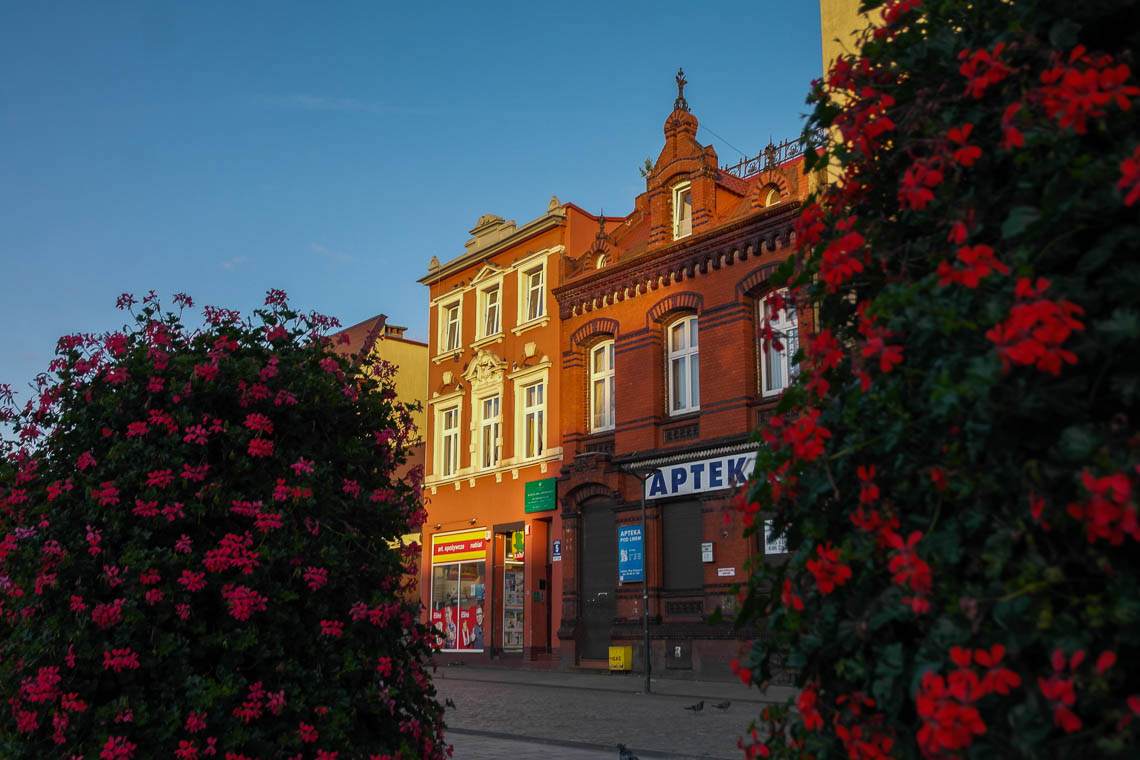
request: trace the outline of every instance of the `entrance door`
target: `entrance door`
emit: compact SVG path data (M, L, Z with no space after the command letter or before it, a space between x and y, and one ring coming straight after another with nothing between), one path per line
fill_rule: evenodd
M581 622L582 628L581 659L608 659L608 648L610 644L610 629L616 616L617 549L616 520L613 501L599 498L583 505L581 552Z

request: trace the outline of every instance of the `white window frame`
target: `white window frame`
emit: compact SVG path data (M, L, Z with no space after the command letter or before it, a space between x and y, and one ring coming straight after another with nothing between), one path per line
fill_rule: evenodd
M519 457L522 461L542 457L546 452L546 436L548 385L544 377L534 381L518 384L518 404L520 421L517 436ZM539 398L535 399L532 391L536 391Z
M779 352L771 345L765 346L761 332L758 332L758 352L760 368L761 392L763 397L770 397L779 395L799 373L799 366L791 364L791 359L798 349L799 337L798 314L793 304L787 301L788 292L783 290L779 293L785 300L785 305L771 322L772 331L784 346ZM765 318L771 313L768 298L764 297L757 301L758 319L761 327ZM770 366L774 357L778 357L779 365L775 367Z
M503 398L501 393L494 393L475 399L476 438L475 449L477 469L482 470L490 470L500 466L503 460L502 452L503 444L502 428L503 410ZM497 414L490 417L485 416L487 403L493 400L497 402ZM490 433L492 456L488 459L488 448L485 444Z
M436 454L435 473L438 478L450 478L458 475L461 468L459 457L461 433L461 403L436 409L436 435L437 449ZM447 419L448 415L453 415L454 427L447 427ZM452 466L449 470L447 464L450 455Z
M449 301L440 303L438 309L439 331L437 346L437 354L445 354L462 348L462 298L457 298ZM454 310L455 339L453 345L448 339L451 322L449 315Z
M498 335L502 332L503 302L503 291L500 280L496 282L478 287L478 321L479 339L486 338ZM487 330L491 306L489 302L491 293L495 294L494 310L495 315L494 331Z
M546 269L545 260L535 266L519 270L518 274L519 286L519 308L518 323L523 324L536 321L546 317ZM532 280L537 276L537 284Z
M692 235L692 221L693 211L691 187L691 182L684 182L676 185L672 188L673 222L673 239L677 240ZM689 200L688 206L689 210L688 218L684 218L683 211L684 205L681 201L687 193Z
M614 391L615 373L614 369L615 349L615 341L611 339L602 341L591 347L588 353L589 413L590 432L599 432L613 430L615 426L615 404ZM600 420L597 414L599 385L602 393L602 414ZM605 359L604 366L599 370L595 358L600 353Z
M699 327L697 315L688 315L673 321L666 326L665 333L667 364L667 390L668 412L671 417L699 411ZM675 392L675 376L679 373L684 384L681 394L683 398L677 398ZM678 329L684 338L683 345L678 348L674 348L673 336ZM691 382L695 377L696 383Z

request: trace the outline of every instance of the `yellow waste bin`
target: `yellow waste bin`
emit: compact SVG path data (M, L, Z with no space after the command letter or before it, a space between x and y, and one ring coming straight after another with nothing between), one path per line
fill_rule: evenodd
M632 656L632 646L609 646L609 671L627 671L631 670Z

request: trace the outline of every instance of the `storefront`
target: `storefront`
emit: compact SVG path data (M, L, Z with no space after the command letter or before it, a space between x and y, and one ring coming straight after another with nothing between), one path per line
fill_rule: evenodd
M487 531L483 528L432 535L431 620L444 651L483 651L485 647L485 626Z

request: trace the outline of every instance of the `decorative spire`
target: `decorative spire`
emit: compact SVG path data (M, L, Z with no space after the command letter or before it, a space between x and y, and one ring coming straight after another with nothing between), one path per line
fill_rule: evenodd
M605 222L604 209L602 209L598 217L599 230L598 231L598 237L605 237Z
M683 68L679 68L678 72L675 78L678 89L678 95L675 101L674 110L689 112L689 106L684 96L683 92L684 86L688 83L684 76Z

